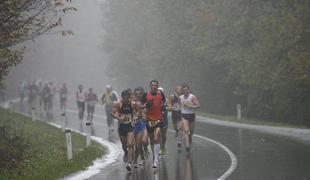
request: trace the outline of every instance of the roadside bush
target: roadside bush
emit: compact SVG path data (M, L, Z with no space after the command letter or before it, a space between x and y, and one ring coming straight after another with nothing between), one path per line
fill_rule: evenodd
M24 125L20 126L21 125L17 126L15 121L11 119L5 119L1 125L0 123L0 168L7 167L7 168L14 167L19 163L17 162L21 162L23 159L24 154L29 146L29 142L26 139L24 135L24 128L23 130ZM14 123L8 123L8 121L12 121Z

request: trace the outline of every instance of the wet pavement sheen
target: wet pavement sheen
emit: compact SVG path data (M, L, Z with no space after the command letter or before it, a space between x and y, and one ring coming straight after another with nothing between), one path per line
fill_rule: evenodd
M310 144L285 136L265 133L254 130L243 129L232 127L226 127L208 124L203 122L196 122L196 127L195 134L210 138L219 142L226 146L236 155L238 162L236 170L226 179L247 180L259 180L263 179L280 180L284 180L288 179L297 180L310 179ZM178 152L173 132L167 132L167 155L161 156L160 165L160 169L153 169L151 160L146 161L145 165L134 169L132 173L128 173L122 160L122 155L119 156L118 160L102 169L100 173L89 178L89 179L126 180L197 180L216 179L226 172L231 165L231 161L227 153L214 143L198 138L193 137L193 148L191 153L186 153L183 148ZM69 127L79 130L86 130L84 120L82 127L77 117L75 104L72 101L69 105L69 110L67 114ZM95 136L108 138L108 134L105 118L96 116L94 119L93 131ZM59 116L55 109L53 121L59 124L63 124L63 118ZM114 133L109 139L116 143L121 148L116 134ZM95 110L96 114L104 115L103 108L98 105ZM170 123L169 127L172 127Z

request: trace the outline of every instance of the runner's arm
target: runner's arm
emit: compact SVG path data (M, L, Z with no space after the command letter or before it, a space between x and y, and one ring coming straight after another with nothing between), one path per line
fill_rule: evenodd
M104 105L106 100L105 95L106 97L105 93L104 93L101 98L101 102L103 106Z
M141 98L141 103L140 108L146 108L146 98L147 94L145 93L144 93Z
M200 107L200 103L197 97L195 96L194 95L192 102L194 104L190 105L190 108L195 109L199 108Z
M174 109L173 104L172 106L173 96L174 95L170 96L169 97L167 100L167 105L166 109L169 111L173 111Z
M120 116L119 115L118 110L120 106L119 102L118 104L117 102L115 105L114 103L113 109L111 113L111 116L116 119L119 120L120 120Z

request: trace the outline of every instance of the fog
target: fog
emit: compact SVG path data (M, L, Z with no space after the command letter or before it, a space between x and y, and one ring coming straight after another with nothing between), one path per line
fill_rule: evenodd
M310 101L309 90L309 62L308 58L309 33L304 30L309 29L310 2L300 1L258 1L233 0L225 1L203 0L199 1L173 0L166 1L138 0L129 1L117 0L110 1L98 0L76 0L71 4L79 10L68 14L64 17L62 29L72 30L75 35L63 37L60 33L51 32L40 37L33 42L27 42L23 63L12 69L6 80L9 93L14 92L19 81L37 79L59 81L68 83L72 92L80 83L87 87L93 87L96 93L102 92L106 84L112 84L117 91L142 86L148 89L148 81L157 78L168 94L172 93L174 86L184 82L190 85L193 93L203 102L200 110L215 114L236 115L236 104L242 104L245 116L270 120L275 119L279 121L291 121L298 124L305 124L310 115L307 109ZM297 121L293 120L298 113Z
M7 87L9 92L15 91L17 94L17 86L19 81L30 81L38 79L45 81L66 82L71 87L77 88L78 84L82 84L87 87L92 87L97 91L102 90L107 82L104 70L106 65L106 59L109 58L102 50L104 31L102 23L102 12L100 8L103 2L99 1L75 1L71 4L79 10L76 12L71 12L64 17L63 26L46 34L41 36L33 41L29 41L25 43L26 49L22 63L11 69L10 73L6 80L7 82ZM74 35L70 36L62 36L59 31L64 29L73 31Z

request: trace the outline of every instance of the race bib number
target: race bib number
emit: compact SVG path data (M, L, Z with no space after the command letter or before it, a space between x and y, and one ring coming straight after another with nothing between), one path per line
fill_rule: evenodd
M154 127L161 121L158 120L156 121L149 121L148 123L150 127Z
M125 123L126 124L131 122L132 120L132 115L131 114L128 114L124 115L124 118L123 123Z

